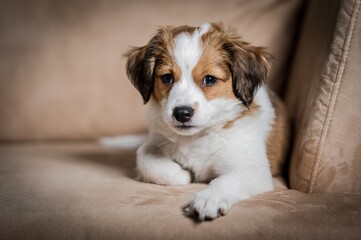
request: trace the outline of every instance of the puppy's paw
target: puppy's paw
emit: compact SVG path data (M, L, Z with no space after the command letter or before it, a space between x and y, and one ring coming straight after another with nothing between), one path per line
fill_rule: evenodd
M137 179L144 182L153 183L161 185L168 185L172 186L177 185L185 185L190 183L192 179L191 178L191 174L187 171L182 168L177 164L176 163L172 163L167 166L162 168L160 167L157 169L149 169L141 171L138 168L138 175Z
M188 205L184 209L185 214L190 217L197 217L200 221L207 220L212 220L216 218L224 215L228 212L232 205L230 203L227 199L223 197L217 192L212 192L210 189L206 189L193 195Z
M191 181L191 176L190 172L185 170L181 168L177 171L174 171L173 173L168 176L167 184L165 185L185 185L190 183Z

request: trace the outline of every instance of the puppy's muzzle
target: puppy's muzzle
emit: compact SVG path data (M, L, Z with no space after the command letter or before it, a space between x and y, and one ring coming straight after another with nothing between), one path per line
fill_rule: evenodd
M194 113L194 109L188 106L178 106L180 107L175 107L173 110L173 115L176 120L181 123L185 123L189 121L192 117Z

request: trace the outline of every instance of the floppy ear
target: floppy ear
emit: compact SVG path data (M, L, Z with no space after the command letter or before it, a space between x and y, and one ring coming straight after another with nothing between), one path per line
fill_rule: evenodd
M247 107L251 104L256 93L258 89L267 79L270 68L270 64L269 60L272 59L272 56L264 51L262 47L253 47L247 43L243 42L238 39L234 39L228 41L223 44L223 49L225 50L228 57L228 62L232 75L232 79L233 91L236 97Z
M154 80L153 74L154 70L155 57L152 55L151 50L148 45L141 47L135 47L131 49L124 55L127 59L126 68L127 75L136 89L139 91L142 97L145 105L149 101L151 94L153 90Z

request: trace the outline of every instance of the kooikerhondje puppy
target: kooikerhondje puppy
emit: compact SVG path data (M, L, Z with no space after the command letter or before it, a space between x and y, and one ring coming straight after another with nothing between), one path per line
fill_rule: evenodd
M264 84L270 69L269 54L259 47L255 47L245 42L232 30L226 30L223 25L211 23L196 27L185 26L160 28L146 46L133 48L127 54L127 74L133 84L143 97L144 103L148 103L148 117L149 139L137 150L137 171L142 181L165 185L179 185L193 182L209 182L209 186L192 197L185 210L189 215L197 214L200 220L212 219L225 214L236 203L253 195L273 189L271 169L274 176L280 173L287 143L287 130L283 106L267 88Z

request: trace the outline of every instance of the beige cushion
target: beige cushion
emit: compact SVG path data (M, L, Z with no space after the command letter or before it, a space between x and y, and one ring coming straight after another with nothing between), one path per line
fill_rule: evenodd
M0 145L0 239L138 239L153 239L157 240L168 239L279 239L328 239L361 239L361 223L361 194L304 194L297 191L285 189L278 181L276 191L255 196L234 206L226 216L211 222L197 223L183 216L182 208L188 201L192 194L206 187L204 184L193 184L175 187L163 186L138 182L134 178L135 150L109 149L88 143L74 144L46 144Z
M291 82L287 98L288 108L295 120L296 137L291 164L290 179L292 188L311 193L318 192L361 192L361 130L360 126L361 118L361 69L360 65L361 55L361 26L360 1L344 0L342 1L310 1L310 6L308 10L300 43L290 82Z
M277 90L281 88L292 41L301 0L286 1L282 0L263 1L235 0L167 1L163 0L149 1L95 1L34 1L20 0L1 3L0 14L1 18L0 39L0 140L65 139L75 139L94 138L105 135L118 135L145 130L145 113L140 96L131 85L125 75L123 53L131 46L144 45L160 25L198 25L208 21L222 21L238 29L245 39L257 45L266 46L275 57L274 66L270 79L271 86Z

